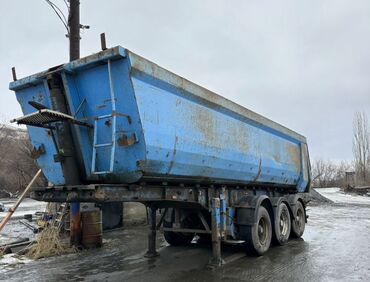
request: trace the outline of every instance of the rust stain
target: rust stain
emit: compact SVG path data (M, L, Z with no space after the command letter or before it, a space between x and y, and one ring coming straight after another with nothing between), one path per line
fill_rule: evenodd
M45 148L43 144L41 144L41 145L37 147L35 145L31 151L30 156L33 159L37 159L42 155L46 153Z
M247 118L255 121L259 124L265 125L267 127L274 129L294 138L306 142L305 137L285 127L239 105L198 85L195 84L184 78L164 69L157 65L129 51L128 53L132 63L132 68L147 74L151 75L160 80L163 80L179 89L180 92L185 96L195 96L204 106L217 111L222 108L237 114L244 118Z
M281 154L278 152L281 152L280 147L281 149L281 142L280 142L275 139L273 139L273 141L271 145L273 147L273 151L274 153L272 155L273 160L278 163L281 163Z
M131 146L136 143L137 138L136 137L135 133L134 133L130 135L122 134L117 140L117 144L120 146L126 147Z
M248 128L244 127L246 126L240 122L235 123L235 120L231 121L226 121L225 125L225 119L221 119L219 120L218 116L219 112L216 112L210 108L205 107L198 105L193 107L188 111L192 113L191 120L191 126L195 127L203 136L202 141L199 141L204 145L213 147L216 150L220 150L227 144L232 144L237 147L235 149L245 153L249 151L249 144L250 134Z
M234 143L236 140L236 144L238 148L241 152L246 153L249 151L249 141L250 137L248 129L243 125L238 123L229 123L227 127L227 142Z
M291 159L293 164L299 172L301 166L300 157L300 151L298 146L294 144L287 144L286 146L286 150L290 158Z
M211 143L212 144L217 143L217 133L215 123L215 119L211 112L210 113L209 109L197 106L193 108L192 123L204 136L206 140L207 143Z
M280 163L281 161L280 155L276 153L276 154L273 155L273 158L275 162Z

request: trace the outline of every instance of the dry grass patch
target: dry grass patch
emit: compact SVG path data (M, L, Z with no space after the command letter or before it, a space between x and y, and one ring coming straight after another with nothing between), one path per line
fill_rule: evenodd
M37 259L47 257L56 256L64 254L75 253L79 251L76 247L70 246L69 242L67 242L61 239L59 230L56 228L51 226L44 229L39 235L35 244L31 246L29 250L26 255L29 259Z

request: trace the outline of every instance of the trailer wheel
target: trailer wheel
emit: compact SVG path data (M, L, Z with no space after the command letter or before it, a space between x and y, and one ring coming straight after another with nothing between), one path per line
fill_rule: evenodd
M305 215L305 210L301 202L297 200L296 207L294 214L294 218L292 220L291 236L295 238L300 238L303 234L304 233L306 220Z
M267 252L270 246L272 237L272 228L270 216L268 212L265 207L261 206L258 209L257 220L255 224L251 226L243 226L243 233L245 234L246 242L246 246L247 252L260 256Z
M286 244L289 239L289 238L291 231L291 220L289 210L286 204L282 202L279 205L276 212L274 228L275 228L275 238L276 242L280 245L282 245Z
M194 233L186 233L178 232L164 231L164 237L167 243L168 243L173 246L178 246L189 245L193 239L195 235ZM191 219L188 215L181 223L181 228L191 228L192 226ZM173 210L172 218L172 222L164 221L163 222L163 227L172 228L174 220L174 213L175 211Z

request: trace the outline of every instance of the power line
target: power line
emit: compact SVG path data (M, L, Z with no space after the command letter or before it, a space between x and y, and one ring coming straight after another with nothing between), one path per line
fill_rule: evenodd
M60 14L63 18L63 20L61 19L63 22L63 23L68 24L68 22L62 10L54 3L49 0L46 0L47 2L60 17ZM57 8L58 12L56 10Z
M66 18L62 10L54 3L49 0L47 0L49 3L53 5L53 7L55 7L60 13L63 17L63 18L66 22Z
M66 6L68 11L70 10L70 7L67 1L68 0L63 0L63 2L64 2Z
M45 0L47 4L51 5L50 6L54 11L63 24L67 31L67 32L69 36L69 32L70 33L68 25L68 21L65 16L61 9L54 3L49 0ZM68 8L70 8L69 7L66 1L64 0L64 1Z

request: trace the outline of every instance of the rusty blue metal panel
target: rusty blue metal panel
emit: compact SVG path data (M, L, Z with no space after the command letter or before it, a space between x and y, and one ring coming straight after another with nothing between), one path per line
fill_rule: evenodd
M147 146L147 160L143 168L146 176L160 174L168 178L190 178L194 181L209 181L217 183L237 182L242 183L265 183L281 185L297 185L298 191L304 191L309 181L308 164L308 158L301 148L301 144L307 144L304 137L288 129L227 100L165 70L150 62L131 53L127 53L132 67L131 78L141 118Z
M129 77L129 66L122 48L115 48L117 53L110 51L110 56L105 55L95 56L90 59L86 59L79 63L65 65L63 73L70 82L68 85L64 84L72 113L80 109L75 117L86 120L95 125L95 129L76 127L75 131L80 134L79 144L83 151L83 161L87 181L124 182L135 182L141 178L143 172L138 169L139 162L145 159L145 144L138 112ZM95 151L93 150L95 134Z
M61 75L71 115L95 125L94 129L74 125L73 132L85 181L90 182L99 181L107 183L129 183L144 180L208 182L213 183L248 183L296 186L298 191L305 191L310 179L306 138L266 118L244 108L220 96L190 82L121 47L116 47L53 69ZM28 104L28 100L37 100L40 90L47 106L50 106L47 87L45 83L46 71L10 84L10 88L14 90L25 114L35 111ZM47 174L49 181L59 185L63 180L60 167L51 160L54 153L52 140L29 128L31 141L35 144L41 143L46 145L46 154L38 160L41 167L50 170L58 170L57 175ZM113 146L97 146L94 151L94 144L109 144ZM44 133L46 129L34 129Z
M36 160L38 165L42 170L48 180L56 185L64 184L64 179L60 163L56 163L53 156L57 153L49 130L42 128L27 126L28 134L32 147L37 149L41 146L43 146L46 153L40 155L40 157ZM32 82L34 83L28 87L17 89L17 99L22 109L23 113L27 114L35 111L35 109L27 102L34 101L44 105L50 108L49 90L46 84L41 80Z

